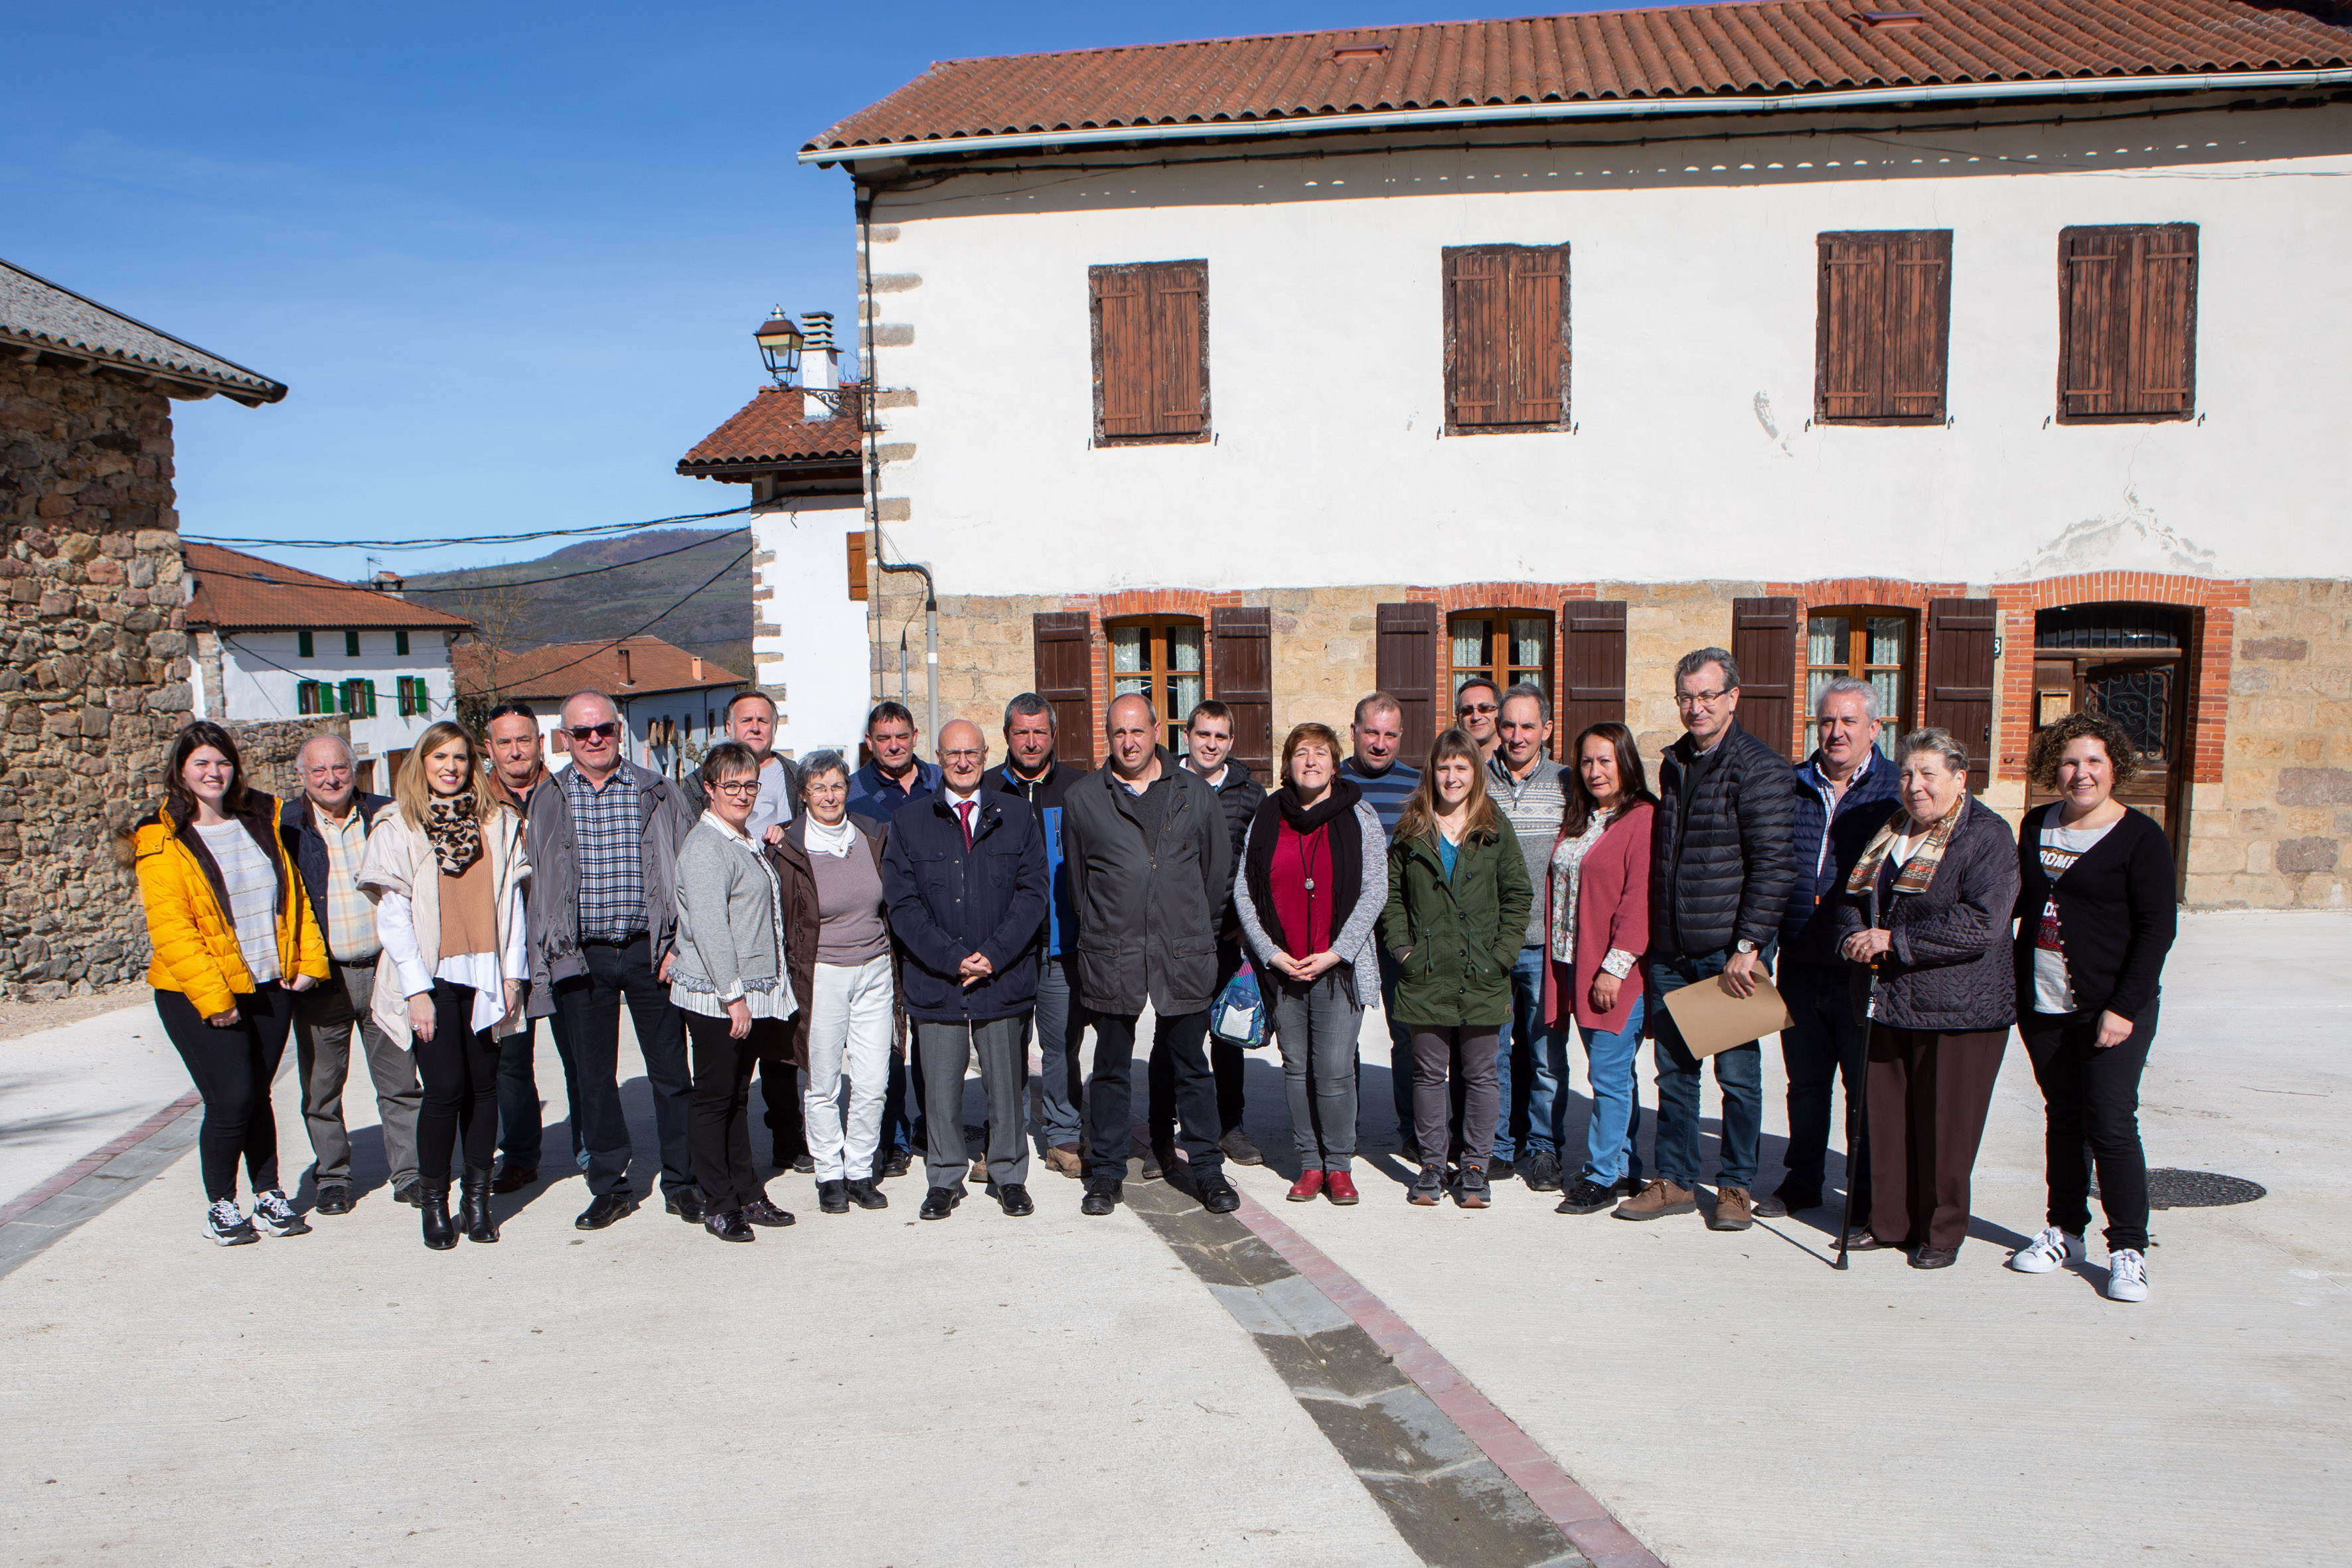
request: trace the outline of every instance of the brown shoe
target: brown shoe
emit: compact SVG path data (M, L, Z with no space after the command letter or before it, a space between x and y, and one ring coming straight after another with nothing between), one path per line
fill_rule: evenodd
M1068 1178L1077 1178L1083 1175L1083 1167L1078 1149L1073 1145L1059 1145L1046 1149L1044 1162L1049 1169Z
M1717 1190L1715 1211L1708 1220L1708 1229L1719 1231L1745 1231L1754 1224L1754 1202L1748 1189L1733 1186L1720 1186Z
M1637 1194L1620 1204L1612 1212L1614 1218L1641 1221L1695 1212L1696 1208L1696 1193L1662 1178L1648 1182Z

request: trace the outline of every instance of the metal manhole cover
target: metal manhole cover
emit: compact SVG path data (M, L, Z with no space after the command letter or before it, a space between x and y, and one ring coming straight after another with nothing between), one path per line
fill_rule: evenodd
M2150 1209L2224 1206L2255 1201L2267 1195L2265 1188L2254 1182L2214 1173L2172 1168L2157 1168L2147 1172ZM2096 1196L2095 1181L2092 1192Z

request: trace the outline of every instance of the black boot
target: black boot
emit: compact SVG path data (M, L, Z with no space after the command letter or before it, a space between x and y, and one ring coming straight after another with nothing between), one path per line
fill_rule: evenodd
M491 1211L490 1202L492 1177L489 1170L467 1166L461 1184L461 1205L458 1223L469 1241L477 1243L496 1243L499 1238L499 1233Z
M416 1185L416 1203L422 1216L422 1232L425 1245L435 1250L446 1250L455 1247L457 1237L448 1209L449 1183L445 1179L436 1182L420 1178Z

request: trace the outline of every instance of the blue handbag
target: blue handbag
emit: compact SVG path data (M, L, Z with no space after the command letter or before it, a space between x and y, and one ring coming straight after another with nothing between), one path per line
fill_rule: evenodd
M1219 996L1212 1012L1212 1033L1219 1039L1246 1049L1263 1045L1266 1035L1266 1006L1252 964L1245 960Z

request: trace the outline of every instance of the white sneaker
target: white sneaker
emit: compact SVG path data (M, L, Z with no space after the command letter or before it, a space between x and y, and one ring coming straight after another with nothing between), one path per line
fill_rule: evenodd
M255 1243L258 1238L257 1233L235 1200L222 1200L212 1205L207 1213L206 1235L221 1246L236 1246Z
M2045 1274L2084 1260L2085 1255L2083 1238L2051 1226L2045 1228L2026 1247L2013 1253L2008 1261L2008 1267L2016 1271L2031 1274Z
M272 1189L257 1194L253 1215L253 1223L274 1237L291 1237L309 1233L310 1228L294 1209L281 1190Z
M2120 1302L2139 1302L2147 1300L2148 1289L2145 1259L2140 1251L2126 1248L2111 1253L2109 1277L2105 1292L2109 1300Z

